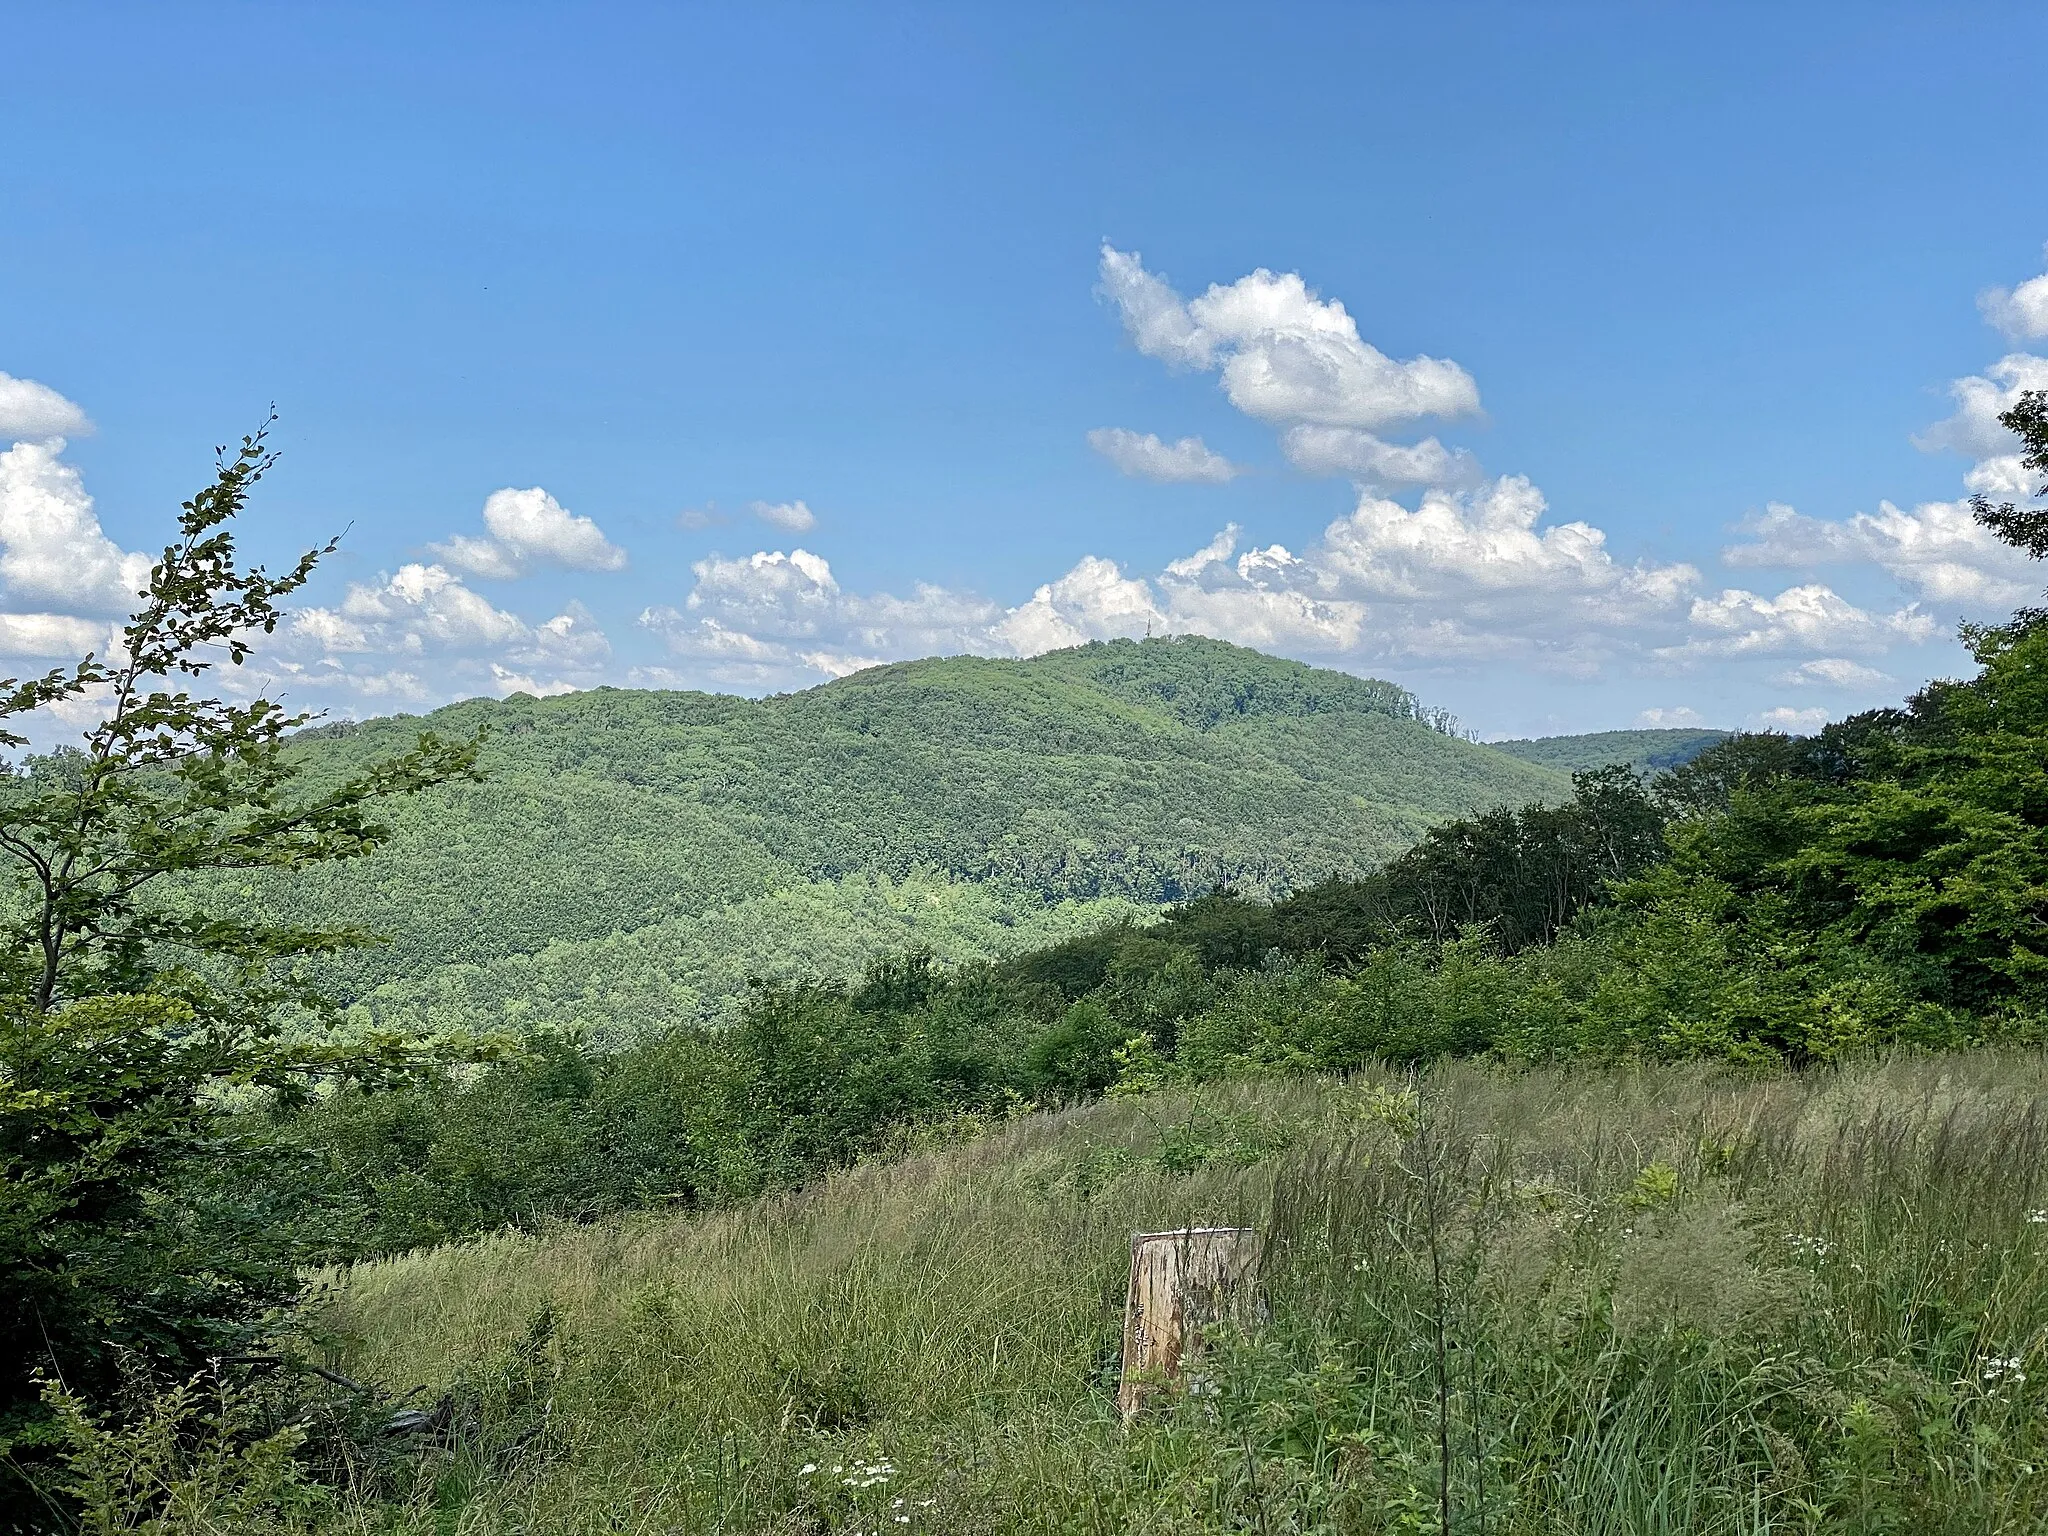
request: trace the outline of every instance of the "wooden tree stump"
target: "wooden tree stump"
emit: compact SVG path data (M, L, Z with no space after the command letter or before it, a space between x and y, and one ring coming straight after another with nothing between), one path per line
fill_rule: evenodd
M1189 1228L1166 1232L1139 1234L1133 1237L1118 1404L1126 1421L1136 1414L1147 1391L1180 1380L1189 1364L1200 1355L1205 1326L1225 1319L1249 1325L1259 1311L1256 1279L1262 1248L1260 1234L1252 1228Z

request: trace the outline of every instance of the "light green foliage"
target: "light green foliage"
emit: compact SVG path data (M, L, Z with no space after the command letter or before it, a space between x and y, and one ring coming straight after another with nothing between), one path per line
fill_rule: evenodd
M344 922L388 937L386 946L316 960L307 973L340 999L407 1023L446 1007L470 1023L592 1028L610 1038L723 1015L747 973L801 974L813 940L830 931L834 965L913 942L945 955L1004 953L1040 941L1043 927L1017 941L953 914L978 907L998 922L1069 901L1169 902L1226 883L1249 892L1281 892L1333 874L1363 872L1440 820L1499 803L1563 797L1563 777L1444 735L1400 689L1194 637L1091 645L1018 662L961 657L879 667L807 692L757 701L702 694L600 690L550 700L469 701L421 721L379 720L307 733L294 749L310 782L325 782L426 725L447 734L488 728L483 784L451 786L398 811L391 841L369 859L280 881L252 874L229 887L248 909L295 921ZM928 903L875 901L863 881L991 883L995 896ZM632 979L610 1000L617 966Z
M1446 1067L1424 1078L1270 1083L1142 1097L989 1127L973 1141L861 1166L746 1209L499 1236L339 1274L331 1364L401 1387L448 1385L517 1353L534 1317L550 1319L550 1445L477 1479L469 1439L419 1455L410 1494L359 1521L384 1531L1224 1531L1435 1532L1445 1438L1454 1528L1523 1536L1896 1531L1965 1536L2038 1530L2048 1511L2032 1470L2048 1452L2048 1182L2048 1059L2011 1052L1827 1069L1760 1082L1696 1067L1560 1075ZM1129 1232L1183 1224L1252 1224L1267 1234L1268 1323L1217 1339L1194 1391L1170 1398L1125 1431L1112 1401ZM463 1433L479 1445L509 1443L535 1410L506 1400Z
M293 1457L307 1438L301 1425L275 1426L265 1398L215 1373L206 1373L124 1404L121 1415L97 1413L53 1380L44 1387L66 1471L56 1488L72 1500L78 1536L283 1536L310 1531L319 1512L336 1507L330 1491L307 1477Z
M730 1024L737 1018L751 980L825 981L854 976L884 957L919 949L954 965L1043 946L1113 923L1148 917L1153 909L1118 897L1048 901L997 886L921 872L897 880L885 875L857 875L776 889L600 938L549 942L535 952L432 968L422 978L387 981L347 1011L345 1018L356 1029L451 1031L570 1029L598 1047L615 1048L683 1026Z

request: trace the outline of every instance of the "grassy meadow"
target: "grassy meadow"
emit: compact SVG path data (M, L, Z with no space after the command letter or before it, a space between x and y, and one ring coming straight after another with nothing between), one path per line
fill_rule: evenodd
M1551 1072L1449 1064L1422 1075L1259 1081L1124 1098L1062 1113L948 1121L906 1133L889 1153L752 1205L496 1235L330 1273L321 1321L325 1366L428 1401L451 1388L451 1427L440 1443L356 1466L352 1495L306 1514L323 1529L370 1532L1429 1531L1516 1533L2029 1532L2048 1524L2048 1353L2048 1055L2011 1050L1864 1061L1759 1078L1708 1065ZM1265 1323L1216 1340L1193 1385L1124 1428L1113 1403L1129 1235L1179 1224L1251 1224L1266 1232Z

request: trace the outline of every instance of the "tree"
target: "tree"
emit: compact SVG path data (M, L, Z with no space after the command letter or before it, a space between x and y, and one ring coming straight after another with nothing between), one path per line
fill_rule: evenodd
M1874 710L1829 725L1814 737L1734 736L1666 778L1659 793L1676 818L1672 860L1622 892L1622 920L1610 933L1618 958L1598 1003L1616 1040L1670 1050L1765 1051L1794 1061L1898 1042L1932 1046L2004 1031L2035 1035L2048 1011L2048 622L2048 610L2031 609L2000 625L1964 625L1963 636L1981 670L1971 680L1931 682L1901 708ZM2048 509L1976 500L1977 519L2000 538L2038 558L2048 557ZM2048 392L2027 392L2000 420L2021 437L2026 468L2048 476Z
M1665 813L1636 772L1624 764L1573 773L1574 798L1560 806L1497 807L1479 816L1440 824L1388 865L1371 883L1393 922L1375 942L1390 941L1405 932L1442 945L1470 928L1485 927L1508 953L1549 942L1584 909L1601 901L1612 882L1629 879L1663 856Z
M334 543L309 551L278 576L238 563L233 524L271 463L264 425L233 454L221 449L213 482L181 508L177 536L154 565L119 655L0 684L0 744L25 748L24 717L56 706L98 714L79 747L29 760L0 777L0 857L15 885L0 915L0 1452L19 1471L47 1430L33 1373L51 1371L75 1394L104 1401L125 1369L189 1370L209 1356L245 1350L296 1290L292 1254L263 1243L261 1214L170 1192L226 1186L193 1175L257 1153L231 1130L222 1095L252 1089L302 1097L322 1074L357 1075L403 1067L420 1053L392 1037L342 1044L284 1026L288 1003L321 1010L321 1000L291 974L295 959L372 940L359 930L266 925L208 902L204 871L296 868L371 851L386 832L372 817L378 802L475 775L479 742L421 735L412 749L317 789L300 787L288 737L312 717L260 696L245 704L195 695L190 686L222 659L237 668Z
M1976 520L2004 541L2022 549L2035 559L2048 558L2048 506L2018 507L2010 501L1995 507L1980 493L1970 498ZM2048 476L2048 391L2031 390L2023 392L2015 404L2000 416L2000 422L2022 439L2022 466L2034 473ZM2048 483L2036 488L2035 500L2048 500Z

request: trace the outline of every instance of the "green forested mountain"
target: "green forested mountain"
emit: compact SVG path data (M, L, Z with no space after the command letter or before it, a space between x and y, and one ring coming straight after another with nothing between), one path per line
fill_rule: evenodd
M1491 747L1526 761L1566 773L1623 764L1643 772L1679 767L1732 734L1723 730L1675 728L1612 731L1488 743Z
M397 808L397 835L372 858L273 877L236 877L251 907L284 919L357 922L391 942L321 963L328 986L378 1022L490 1028L513 1021L582 1026L608 1037L719 1015L750 975L841 975L913 943L955 959L1024 947L1222 884L1263 895L1374 866L1450 816L1569 792L1562 774L1443 734L1404 690L1206 639L1098 643L1021 662L960 657L883 666L804 692L760 700L700 693L600 690L553 699L470 700L422 720L399 717L322 728L300 738L309 777L333 777L409 739L423 723L448 734L488 727L484 784L447 787Z

